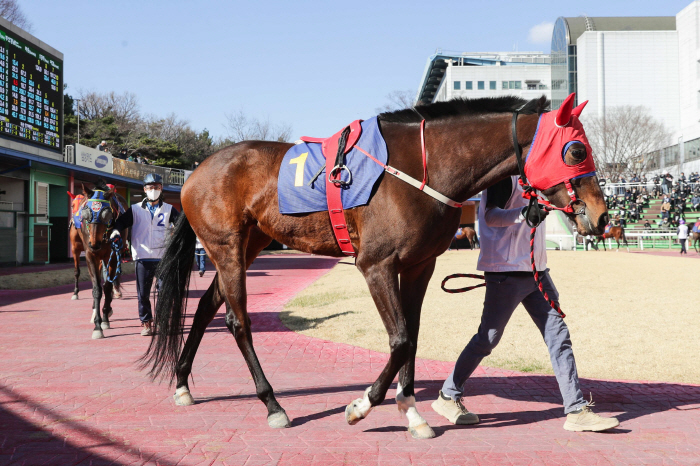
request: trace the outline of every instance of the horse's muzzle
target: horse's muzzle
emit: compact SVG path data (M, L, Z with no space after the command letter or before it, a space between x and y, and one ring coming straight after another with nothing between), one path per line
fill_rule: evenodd
M88 244L89 248L93 251L96 251L101 249L103 245L103 243L104 242L100 241L95 243L88 242Z

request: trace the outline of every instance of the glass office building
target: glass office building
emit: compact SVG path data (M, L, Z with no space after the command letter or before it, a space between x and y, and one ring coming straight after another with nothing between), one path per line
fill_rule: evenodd
M659 31L676 29L676 17L592 17L583 16L572 18L559 17L556 21L553 31L551 46L551 96L553 109L557 109L568 95L578 90L577 40L585 31Z

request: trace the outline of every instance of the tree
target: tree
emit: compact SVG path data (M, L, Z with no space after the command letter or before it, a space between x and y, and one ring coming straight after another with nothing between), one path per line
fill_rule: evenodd
M252 117L246 116L241 110L235 113L226 114L227 122L224 126L228 134L227 142L234 143L246 140L258 140L284 142L288 142L291 137L292 129L290 125L284 124L272 124L269 119L262 120Z
M20 8L16 0L0 0L0 16L17 26L27 31L31 32L32 28L31 24Z
M416 92L412 90L407 90L401 91L395 90L386 95L388 102L381 107L374 109L378 114L381 113L390 112L403 109L412 108L414 103Z
M647 155L656 150L665 147L669 144L671 135L660 120L655 118L647 107L639 106L618 106L608 108L604 117L587 116L583 119L588 139L592 149L597 170L602 177L616 180L619 175L627 171L646 172L648 160Z

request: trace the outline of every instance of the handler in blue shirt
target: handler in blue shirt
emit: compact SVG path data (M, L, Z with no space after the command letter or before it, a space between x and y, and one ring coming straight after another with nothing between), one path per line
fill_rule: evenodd
M131 253L136 265L137 291L139 316L142 327L141 335L148 336L153 334L153 320L151 303L149 297L158 264L162 257L167 233L177 219L179 212L171 205L163 202L162 191L162 177L157 174L147 174L143 181L146 198L140 203L134 204L122 215L115 222L115 227L110 239L115 240L127 228L131 228Z

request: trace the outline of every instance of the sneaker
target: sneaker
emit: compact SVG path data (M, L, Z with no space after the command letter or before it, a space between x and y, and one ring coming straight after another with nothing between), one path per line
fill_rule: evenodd
M199 271L199 277L202 277L204 275L204 271Z
M595 413L589 408L593 405L592 401L588 406L585 406L576 412L570 413L567 415L567 419L564 425L564 429L568 431L579 432L587 431L598 432L603 431L617 427L619 423L618 419L614 417L606 418Z
M153 332L151 326L151 322L142 322L142 326L141 335L144 336L152 336Z
M479 423L479 419L477 415L468 411L468 409L462 404L461 400L454 400L451 398L444 395L440 390L438 399L432 403L431 407L432 407L434 411L448 419L452 424L459 425L471 425Z

